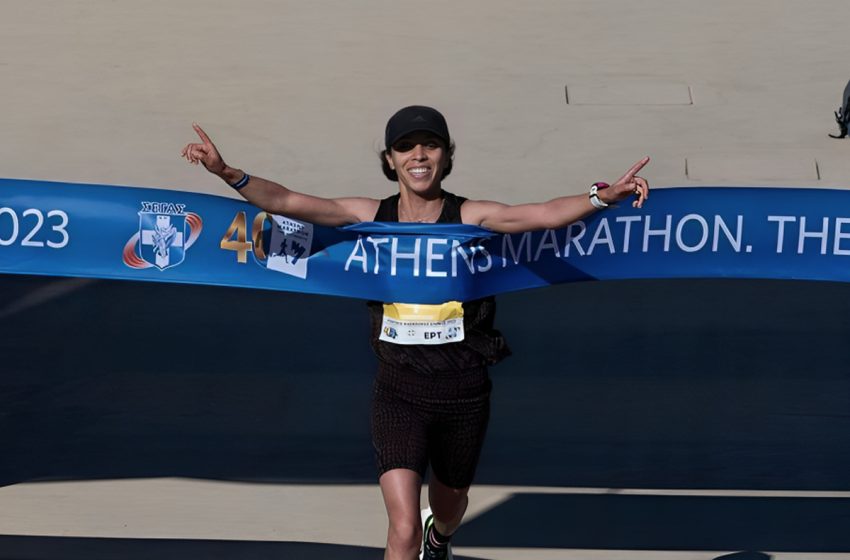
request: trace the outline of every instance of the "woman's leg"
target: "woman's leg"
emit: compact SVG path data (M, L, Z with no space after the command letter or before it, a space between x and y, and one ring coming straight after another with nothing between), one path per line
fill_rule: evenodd
M438 533L447 537L452 535L460 525L468 505L468 497L469 487L458 489L447 486L440 482L436 477L432 475L429 482L429 500L431 509L434 516L434 526Z
M417 560L422 542L422 529L420 517L420 497L422 478L416 471L400 468L390 470L381 475L379 482L389 520L389 525L385 560Z
M429 430L429 453L432 469L429 485L429 499L434 519L434 529L444 537L450 537L460 525L468 505L468 492L474 476L483 445L489 420L490 405L489 400L490 384L486 369L482 368L475 372L468 373L470 386L481 389L475 397L463 395L463 399L446 406L441 415L438 423Z

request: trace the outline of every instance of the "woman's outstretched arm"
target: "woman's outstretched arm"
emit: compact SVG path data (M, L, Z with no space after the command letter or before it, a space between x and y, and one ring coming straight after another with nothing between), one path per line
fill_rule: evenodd
M462 215L464 223L478 225L502 233L515 233L545 229L558 229L583 218L597 210L587 194L581 194L556 198L547 202L515 205L509 205L492 201L467 201L462 207ZM649 193L648 181L636 174L650 161L648 156L635 163L617 182L608 187L599 191L598 195L603 204L613 204L634 196L633 206L640 208L648 197Z
M225 163L217 148L202 128L197 123L192 125L202 142L190 143L183 148L181 155L193 164L201 164L211 173L215 174L231 186L244 184L238 188L238 192L254 205L268 212L306 221L319 225L330 226L339 226L371 220L377 211L379 200L360 197L338 198L322 198L293 191L278 183L252 175L248 178L242 170L231 167Z

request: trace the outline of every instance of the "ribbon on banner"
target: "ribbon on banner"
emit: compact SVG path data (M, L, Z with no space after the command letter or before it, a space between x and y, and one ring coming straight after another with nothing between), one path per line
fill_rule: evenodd
M745 278L850 281L850 191L800 188L700 187L653 189L651 202L642 210L625 206L608 209L562 229L505 235L469 225L363 223L341 228L322 227L280 216L271 216L247 203L216 196L167 190L6 179L0 179L0 273L70 276L234 286L419 303L441 303L572 281L649 278Z

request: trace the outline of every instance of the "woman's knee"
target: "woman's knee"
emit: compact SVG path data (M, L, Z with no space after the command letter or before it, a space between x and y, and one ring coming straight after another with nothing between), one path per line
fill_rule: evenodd
M432 477L429 486L429 496L431 501L450 506L465 504L468 500L468 494L471 487L454 488L443 483L435 477Z
M418 519L414 523L413 519L395 520L390 519L388 541L388 546L395 550L402 551L419 550L422 540L422 527Z
M452 488L444 485L441 489L442 492L454 499L460 500L464 498L468 495L469 487L461 488Z

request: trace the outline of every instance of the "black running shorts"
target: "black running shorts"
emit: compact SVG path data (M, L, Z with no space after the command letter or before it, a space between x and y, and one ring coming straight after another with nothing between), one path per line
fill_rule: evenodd
M414 470L424 477L429 461L434 476L445 485L454 488L466 488L472 483L483 443L489 418L489 402L491 383L486 366L456 371L427 373L415 372L380 361L374 386L372 414L372 436L379 476L392 469L401 468Z

